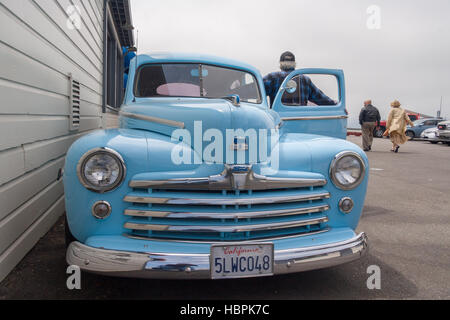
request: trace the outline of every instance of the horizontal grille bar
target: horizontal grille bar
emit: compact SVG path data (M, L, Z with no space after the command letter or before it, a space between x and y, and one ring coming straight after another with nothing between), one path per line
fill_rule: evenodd
M128 222L124 224L124 228L128 229L137 230L164 231L193 232L237 232L260 231L277 229L298 227L302 226L313 225L328 222L328 217L321 217L319 218L296 221L263 224L245 225L172 225L148 224Z
M266 204L281 203L327 199L331 196L327 191L322 193L310 193L290 195L269 197L243 197L203 198L165 197L157 197L147 196L149 197L129 195L124 197L124 201L128 202L139 203L164 204L200 205L247 205Z
M125 209L125 215L131 216L161 218L174 218L179 219L186 218L209 219L231 219L254 218L266 218L284 216L323 212L329 209L329 205L321 205L317 206L302 208L295 208L265 211L235 212L226 213L220 212L189 212L167 211L144 210L130 209Z
M327 232L331 229L325 228L318 231L307 232L309 233L288 235L284 236L266 237L256 239L246 240L240 240L239 243L244 244L249 243L253 243L261 241L270 241L275 240L296 238L304 236L310 236L319 234ZM209 240L202 240L182 239L178 239L162 238L151 236L136 235L125 233L124 232L123 236L128 238L140 240L147 240L151 239L153 241L160 241L178 243L205 243L205 241L211 241ZM221 243L226 244L227 242L225 239L215 243L217 244Z
M130 181L129 186L133 188L158 189L175 189L198 190L234 190L231 180L221 176L214 176L207 178L189 178L160 180L134 180ZM328 182L324 179L291 178L275 178L262 176L253 174L243 186L237 189L267 190L281 188L288 188L311 187L324 186Z

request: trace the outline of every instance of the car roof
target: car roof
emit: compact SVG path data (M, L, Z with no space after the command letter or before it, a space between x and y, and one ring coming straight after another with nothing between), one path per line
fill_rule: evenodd
M445 121L445 119L441 118L422 118L415 121L421 121L434 120L438 120Z
M222 57L211 55L193 53L171 52L153 52L148 54L140 54L135 58L137 62L138 66L145 64L152 63L165 63L169 62L178 63L201 63L214 65L238 69L242 69L258 75L261 73L256 68L249 64L240 61Z

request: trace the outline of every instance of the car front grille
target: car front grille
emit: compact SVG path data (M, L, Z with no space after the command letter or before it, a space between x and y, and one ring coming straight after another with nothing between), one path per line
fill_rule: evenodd
M205 241L241 241L258 239L273 238L317 232L327 230L326 224L328 220L326 213L329 207L326 201L331 195L322 186L316 187L308 187L265 190L173 190L137 188L125 196L124 201L129 204L124 213L127 218L124 228L126 235L135 237Z

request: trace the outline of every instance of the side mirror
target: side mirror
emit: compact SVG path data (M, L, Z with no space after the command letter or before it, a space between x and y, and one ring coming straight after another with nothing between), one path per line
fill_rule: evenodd
M296 91L297 87L297 82L291 79L291 80L288 81L284 89L290 94L294 93Z

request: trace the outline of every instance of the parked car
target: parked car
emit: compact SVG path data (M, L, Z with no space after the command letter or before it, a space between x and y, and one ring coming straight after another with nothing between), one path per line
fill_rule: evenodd
M411 121L415 121L420 119L424 116L421 116L421 114L413 112L407 112L407 114Z
M374 137L383 138L383 135L386 129L386 120L381 120L380 123L380 125L374 128ZM418 113L411 112L407 112L407 114L411 121L415 121L421 119L421 115Z
M218 57L178 54L139 55L131 62L125 98L120 113L120 128L99 130L82 137L71 146L67 154L63 175L65 192L66 218L67 262L86 271L108 275L152 278L219 279L262 276L296 272L333 266L358 259L367 251L367 236L363 233L354 233L362 212L368 182L369 164L365 153L356 145L346 140L345 84L342 70L327 69L302 69L293 71L284 81L270 109L261 75L253 66ZM285 104L286 98L301 93L296 80L307 75L328 75L339 86L336 105L303 106ZM253 154L254 142L262 142L257 153ZM216 156L222 152L228 154L224 161ZM231 138L222 144L220 136Z
M450 147L450 121L443 121L438 124L438 129L437 136L439 140L443 142L448 144Z
M414 126L412 127L408 125L406 131L406 135L411 139L418 138L423 131L437 126L439 122L441 122L444 120L441 118L423 118L425 119L420 119L413 122Z
M433 128L426 129L420 134L420 138L421 138L430 142L433 144L437 144L439 141L437 137L438 129L437 127L431 127Z

